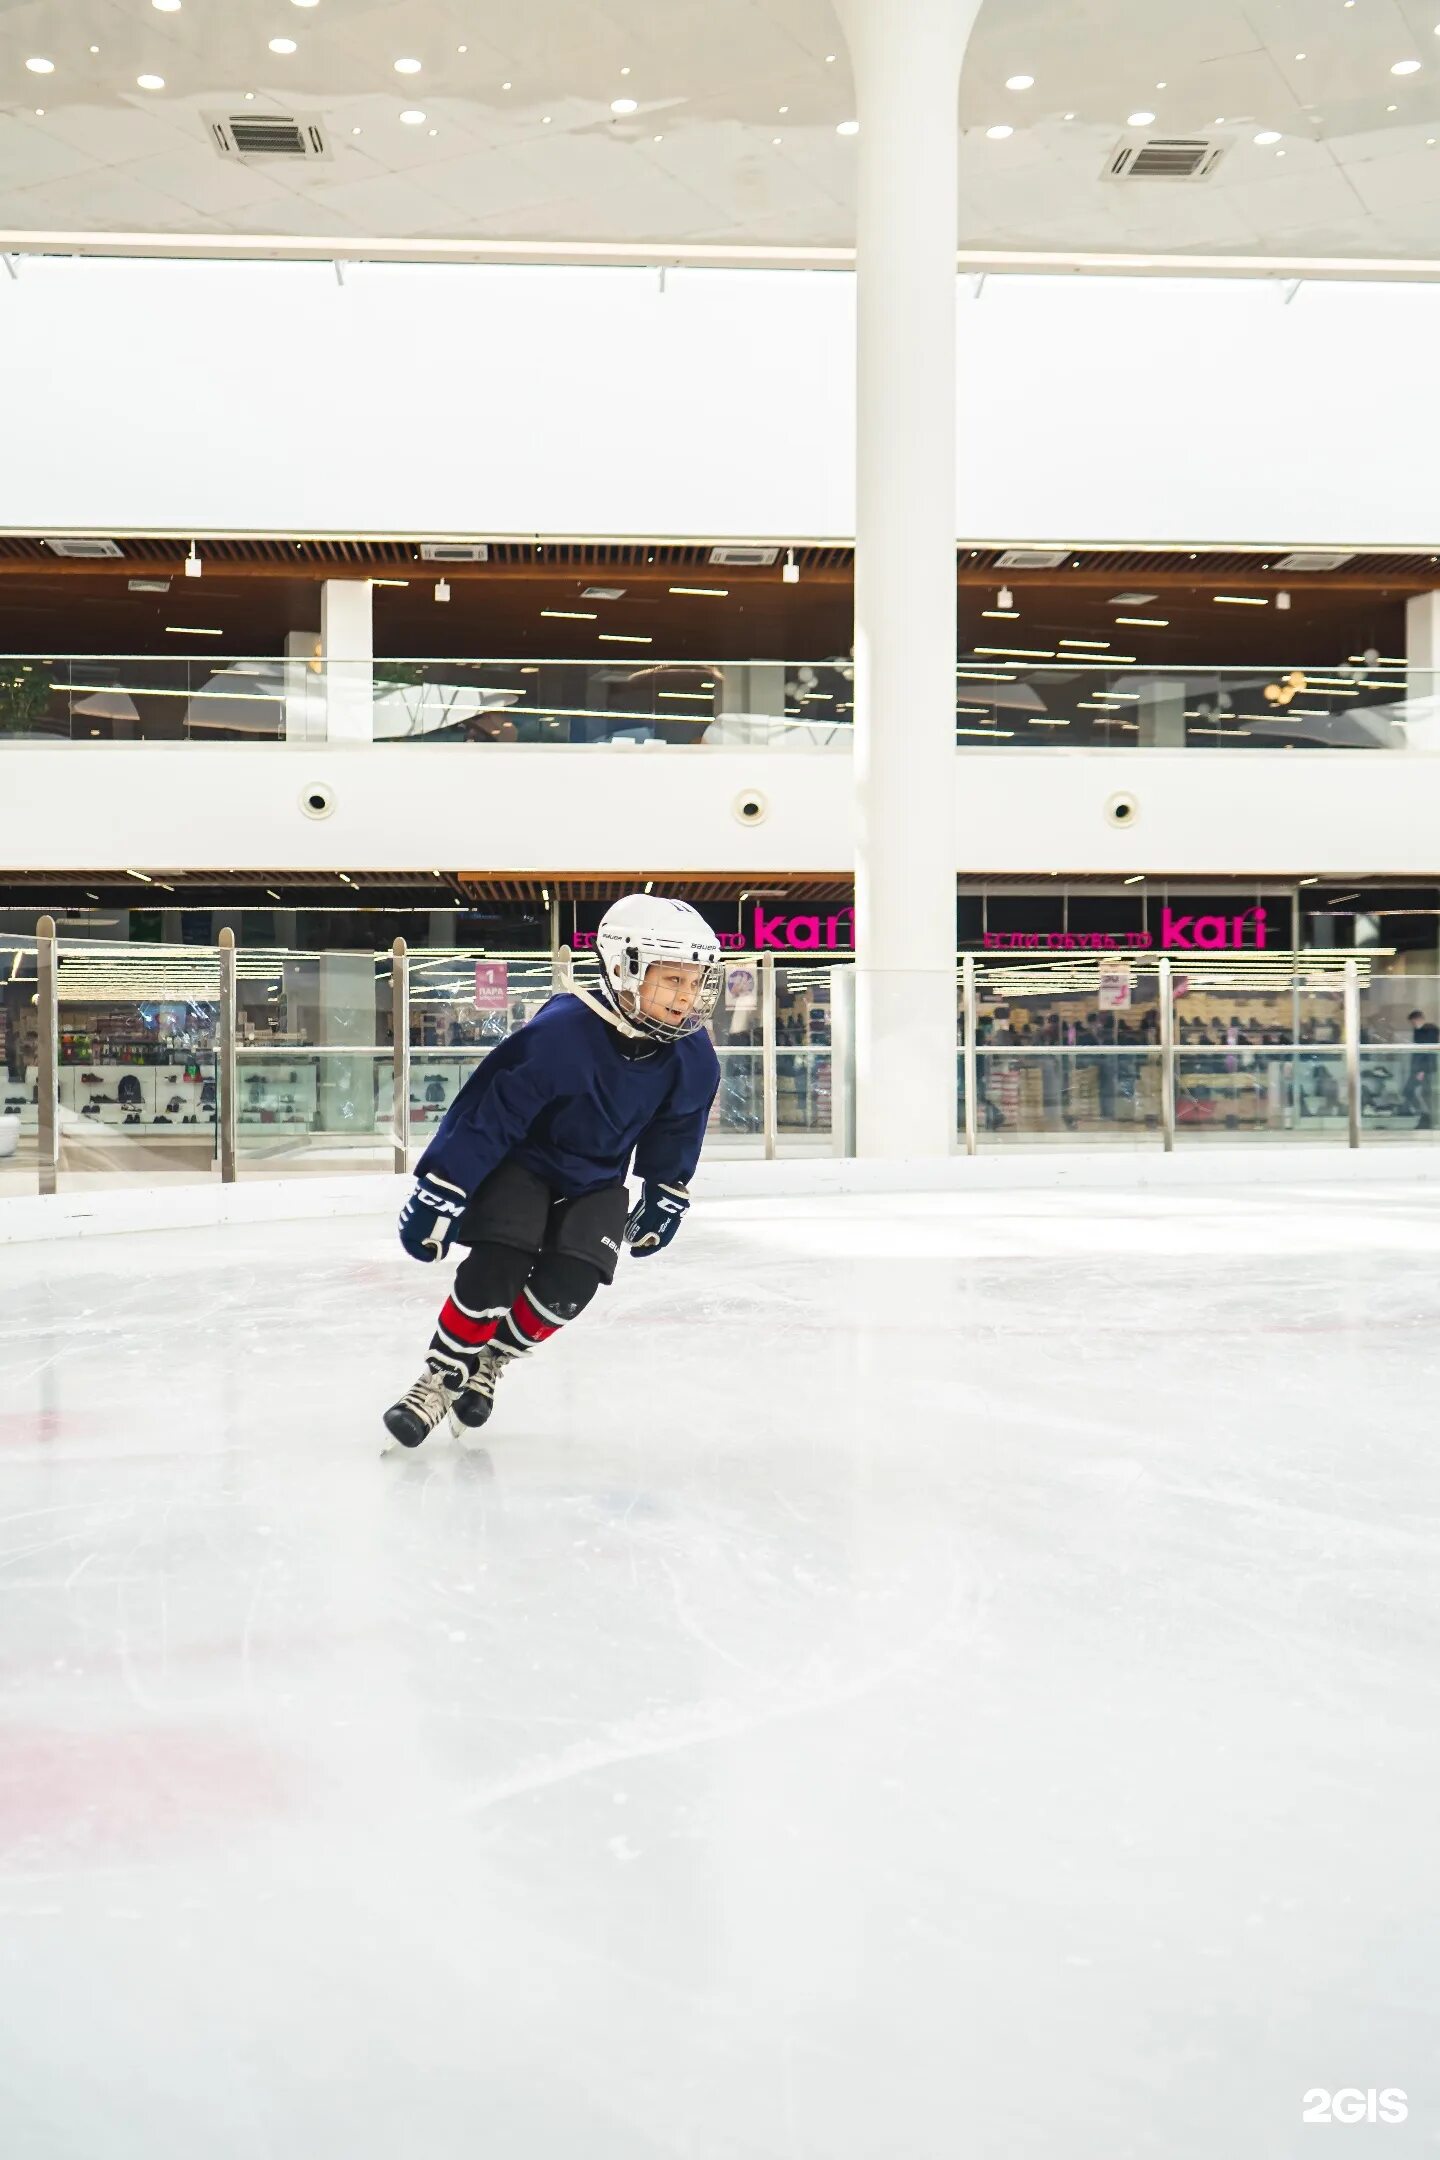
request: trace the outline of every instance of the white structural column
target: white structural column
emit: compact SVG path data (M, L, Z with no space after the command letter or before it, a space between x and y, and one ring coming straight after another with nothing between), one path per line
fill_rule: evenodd
M321 643L325 667L327 738L332 742L371 742L373 738L373 601L370 580L326 580L322 586Z
M856 612L856 1137L861 1156L938 1156L955 1146L957 1095L957 1002L955 957L956 355L958 96L960 64L980 0L837 0L853 60L859 123Z
M1429 591L1410 598L1406 604L1407 697L1413 702L1440 696L1440 591ZM1406 746L1412 750L1433 750L1440 741L1440 725L1432 721L1411 723Z

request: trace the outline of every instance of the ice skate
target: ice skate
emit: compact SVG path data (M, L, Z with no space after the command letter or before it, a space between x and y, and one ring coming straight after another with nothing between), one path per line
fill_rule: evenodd
M476 1371L459 1394L451 1398L449 1406L449 1422L451 1433L462 1443L472 1438L487 1422L493 1410L495 1391L504 1369L512 1360L487 1346L480 1351Z
M405 1448L418 1447L445 1418L461 1381L461 1374L441 1371L432 1361L401 1398L384 1413L383 1422L391 1437Z

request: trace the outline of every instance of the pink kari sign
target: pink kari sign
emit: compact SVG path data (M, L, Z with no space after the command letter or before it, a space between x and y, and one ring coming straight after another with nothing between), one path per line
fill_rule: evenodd
M475 1010L482 1012L505 1011L508 1005L508 963L478 960L475 965Z
M1233 916L1177 914L1167 905L1163 907L1159 940L1149 931L1112 934L1065 932L1021 933L984 933L985 950L1014 951L1108 951L1132 952L1157 948L1168 951L1266 950L1268 941L1267 911L1261 904Z

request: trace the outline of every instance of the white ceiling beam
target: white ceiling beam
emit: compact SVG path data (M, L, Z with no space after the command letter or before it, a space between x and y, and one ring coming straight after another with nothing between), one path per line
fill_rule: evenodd
M650 269L707 268L853 271L854 249L795 246L410 239L210 235L0 230L0 256L59 255L70 257L402 263L463 263L500 265L637 267ZM1440 281L1440 257L1375 258L1018 250L961 250L956 272L978 279L994 275L1136 276L1415 283Z

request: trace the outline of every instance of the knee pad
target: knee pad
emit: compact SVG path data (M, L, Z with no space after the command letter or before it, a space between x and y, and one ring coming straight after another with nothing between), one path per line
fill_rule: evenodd
M600 1272L590 1264L567 1254L547 1250L540 1258L531 1272L526 1286L557 1320L568 1322L578 1315L593 1298L602 1280Z

